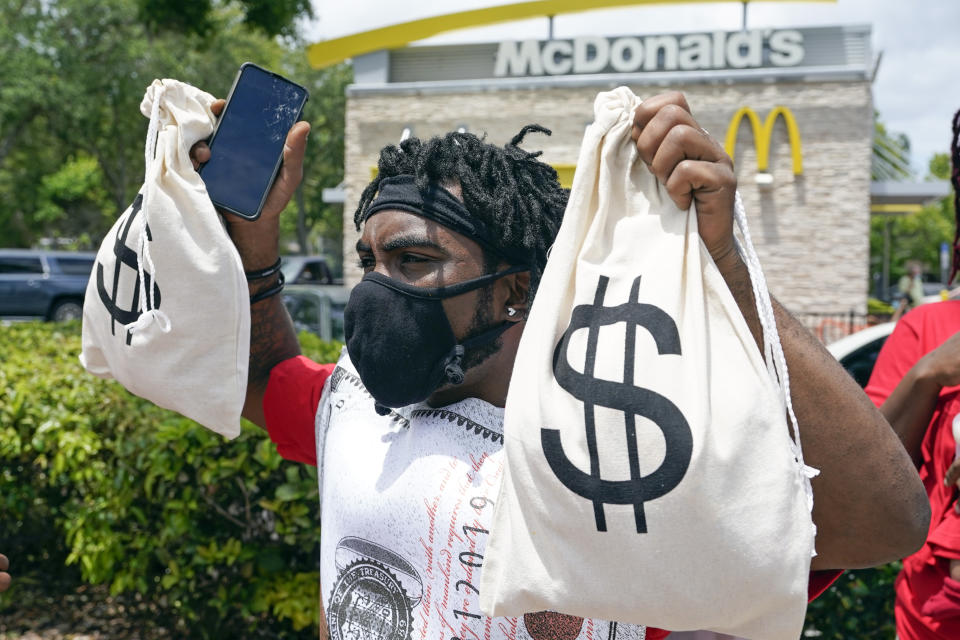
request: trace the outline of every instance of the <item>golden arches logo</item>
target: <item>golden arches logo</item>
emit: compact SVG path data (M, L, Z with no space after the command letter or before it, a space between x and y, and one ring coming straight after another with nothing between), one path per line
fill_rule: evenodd
M747 117L750 122L754 137L757 153L758 171L762 173L768 172L769 160L773 129L778 117L782 116L786 127L792 155L793 174L798 175L803 174L802 143L796 121L790 109L784 106L776 106L767 116L762 125L756 112L751 107L743 107L737 111L731 120L725 137L725 150L733 160L740 125L743 118Z

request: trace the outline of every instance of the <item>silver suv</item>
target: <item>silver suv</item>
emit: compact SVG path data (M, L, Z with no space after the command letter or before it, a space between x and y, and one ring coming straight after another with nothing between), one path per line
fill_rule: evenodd
M36 250L0 249L0 316L22 318L41 318L46 320L63 321L81 318L85 291L97 254Z

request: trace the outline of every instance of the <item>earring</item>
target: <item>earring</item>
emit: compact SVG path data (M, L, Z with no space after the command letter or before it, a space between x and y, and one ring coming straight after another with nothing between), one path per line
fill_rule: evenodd
M508 317L512 318L516 316L518 312L515 308L511 307L507 307L507 313Z

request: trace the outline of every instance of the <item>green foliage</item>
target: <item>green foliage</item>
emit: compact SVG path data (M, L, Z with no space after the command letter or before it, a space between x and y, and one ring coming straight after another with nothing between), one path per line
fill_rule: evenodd
M292 35L296 33L295 20L299 17L314 17L310 0L239 0L245 11L245 22L249 25L259 28L269 35Z
M210 32L212 25L209 15L212 8L212 0L138 0L139 17L153 33L160 31L190 32L200 36L205 36Z
M906 265L907 261L916 260L922 263L927 271L939 269L939 251L942 241L952 245L955 225L952 196L926 206L917 213L899 216L872 216L870 222L870 252L872 256L882 256L884 227L889 224L891 241L890 258L891 283L895 285L899 278L907 272Z
M282 73L309 86L312 96L305 116L315 121L305 187L298 202L305 213L305 234L316 228L330 238L338 232L340 214L321 202L321 188L335 185L342 179L344 88L351 74L345 65L320 72L307 68L303 42L271 37L268 33L291 31L295 15L309 15L308 0L208 2L158 2L154 0L101 0L93 11L89 0L0 0L0 60L5 61L0 86L0 237L6 246L33 246L43 237L74 238L79 248L94 248L116 216L130 204L143 181L143 147L147 121L138 109L145 89L154 78L175 78L225 97L241 64L247 60ZM173 18L204 27L198 30L169 23ZM82 181L79 193L66 187L73 178ZM166 28L155 28L161 21L169 24Z
M38 192L38 202L34 220L45 225L57 225L69 238L83 238L90 243L86 221L99 218L106 224L111 222L113 210L104 187L103 174L95 158L82 154L77 158L67 160L56 172L43 177Z
M918 213L894 216L870 216L870 247L871 263L875 271L882 269L885 227L890 234L890 287L894 288L899 279L907 272L906 261L920 261L927 273L937 273L939 269L939 252L941 243L953 244L955 219L951 195L937 202L929 204ZM875 129L872 180L906 180L914 177L910 167L910 144L905 134L890 134L875 113ZM948 180L951 171L949 154L937 153L929 159L927 180Z
M812 636L825 640L838 640L878 638L891 639L895 638L894 605L894 582L902 564L898 562L876 568L846 572L820 597L808 606L805 636L816 630L820 634Z
M305 331L301 331L298 337L302 352L306 356L316 362L324 363L335 362L339 360L340 355L343 345L338 342L328 342L321 339L314 334Z
M140 18L155 32L164 31L187 32L202 36L208 35L212 28L211 14L215 8L211 0L138 0ZM314 16L309 0L235 0L234 5L243 13L243 20L246 25L261 31L268 36L283 35L290 36L296 34L296 20L302 17L309 18Z
M935 153L930 159L928 165L928 179L950 180L951 171L951 162L949 153Z
M870 315L892 315L894 312L894 308L889 304L875 298L869 298L867 302L867 313Z
M885 125L879 120L879 114L874 113L874 133L872 157L871 179L879 181L904 180L912 178L913 173L910 167L910 142L905 134L888 132Z
M79 323L63 325L28 323L0 327L0 495L0 549L10 553L24 585L58 575L80 577L63 565L77 566L84 582L109 584L113 593L136 592L156 603L165 618L191 637L315 638L317 621L319 517L315 468L284 462L263 432L247 423L240 437L230 442L186 419L126 393L117 383L97 379L83 371L77 359L80 346ZM306 337L305 352L327 362L339 356L339 346ZM17 583L0 598L0 610L17 599Z

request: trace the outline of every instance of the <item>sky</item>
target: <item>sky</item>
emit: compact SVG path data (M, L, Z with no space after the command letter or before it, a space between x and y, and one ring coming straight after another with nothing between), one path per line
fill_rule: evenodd
M936 152L949 152L952 116L960 107L960 0L838 0L834 3L810 2L757 2L749 4L747 28L861 24L872 25L873 57L883 53L873 87L874 105L890 132L907 134L912 145L912 163L919 179L926 177L928 160ZM616 36L740 29L743 15L741 2L725 2L596 10L555 17L554 38L568 38L583 35ZM317 18L307 31L309 41L333 38L429 16L510 3L492 0L406 0L402 2L379 0L312 0ZM546 39L549 30L546 17L452 32L421 41L416 44L446 44L501 41L507 39Z

